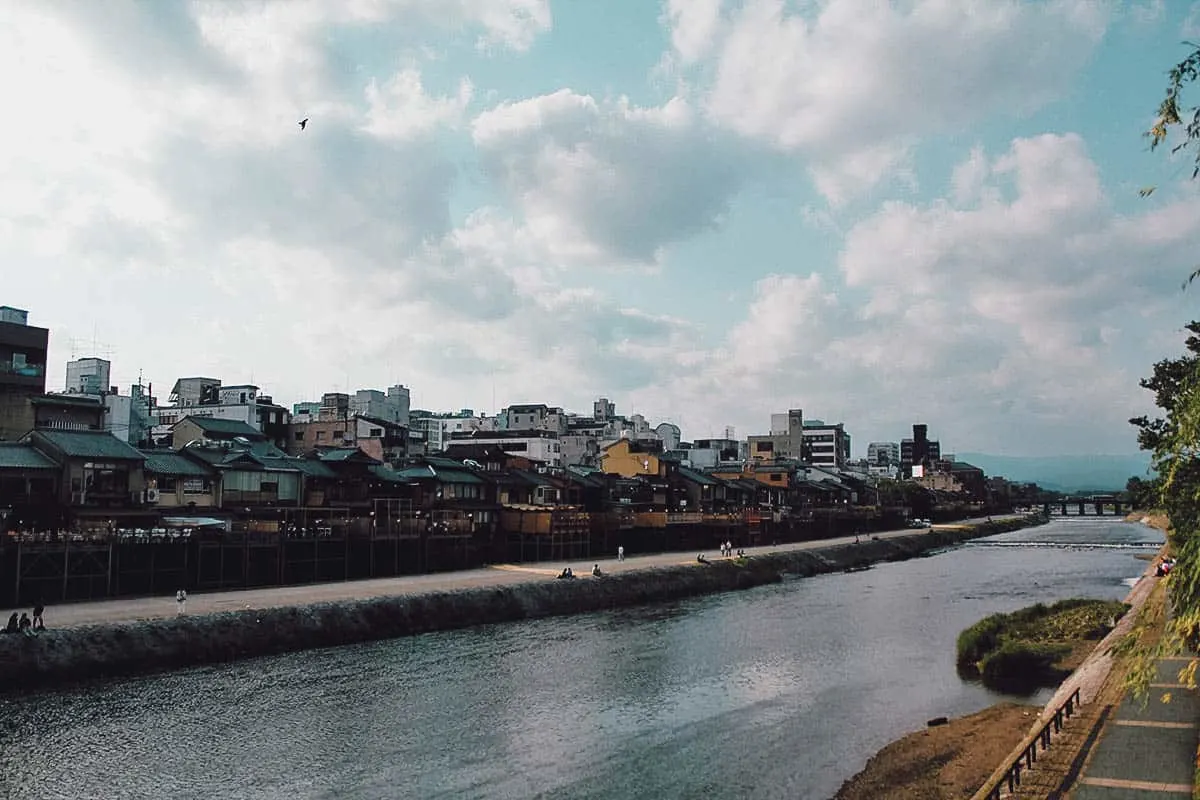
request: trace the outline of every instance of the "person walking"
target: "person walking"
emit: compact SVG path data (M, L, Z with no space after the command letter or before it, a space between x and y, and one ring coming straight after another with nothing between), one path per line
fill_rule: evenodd
M187 594L184 589L179 589L176 594L177 611L177 615L184 615L186 611Z
M619 545L617 549L617 560L622 563L625 559L624 553L624 549L623 545Z

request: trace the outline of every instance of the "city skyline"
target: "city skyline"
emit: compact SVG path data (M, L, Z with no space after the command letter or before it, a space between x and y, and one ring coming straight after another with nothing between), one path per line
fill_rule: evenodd
M414 409L451 410L543 402L584 413L603 395L625 412L680 425L687 439L766 433L771 413L793 408L848 428L858 451L871 441L896 441L920 421L957 450L1028 456L1136 452L1131 416L1154 412L1151 395L1136 385L1157 360L1180 354L1192 298L1180 289L1200 241L1200 200L1187 163L1148 150L1143 136L1183 39L1200 34L1200 3L1109 2L818 3L797 8L772 0L380 2L348 4L14 4L0 53L11 118L0 139L13 158L1 166L0 257L7 266L1 303L29 310L30 324L51 329L48 388L58 387L71 357L110 358L113 384L152 383L161 398L177 378L196 374L258 385L286 407L326 392L408 385Z

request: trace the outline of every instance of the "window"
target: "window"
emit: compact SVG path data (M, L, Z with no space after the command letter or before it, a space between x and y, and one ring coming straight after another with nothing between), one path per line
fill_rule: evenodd
M757 452L768 452L773 451L773 442L769 441L760 441L755 443L755 448Z
M374 438L381 438L383 434L382 428L369 428L369 437Z
M295 441L304 441L304 431L296 431L294 434Z
M339 430L334 430L334 438L340 438L344 439L346 432L344 429Z
M177 488L177 478L170 476L161 476L156 479L154 488L156 488L161 492L174 493Z
M316 430L316 440L323 440L325 437L325 431L318 430L317 432Z
M244 405L247 401L247 395L245 392L241 392L240 395L240 403Z
M769 475L769 479L774 482L777 482L783 480L783 473L772 473Z

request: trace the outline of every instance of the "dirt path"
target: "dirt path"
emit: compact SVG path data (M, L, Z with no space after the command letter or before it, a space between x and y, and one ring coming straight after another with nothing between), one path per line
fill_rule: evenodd
M970 797L1020 741L1037 718L1040 707L1003 702L972 715L952 720L947 724L914 732L887 746L870 759L864 769L841 787L833 800L957 800Z

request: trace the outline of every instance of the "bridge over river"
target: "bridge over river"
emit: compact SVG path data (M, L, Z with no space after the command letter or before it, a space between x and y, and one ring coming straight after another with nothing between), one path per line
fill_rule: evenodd
M1097 494L1095 495L1074 495L1043 503L1043 512L1048 516L1081 516L1094 515L1101 516L1108 515L1119 516L1132 509L1131 503L1112 494Z

